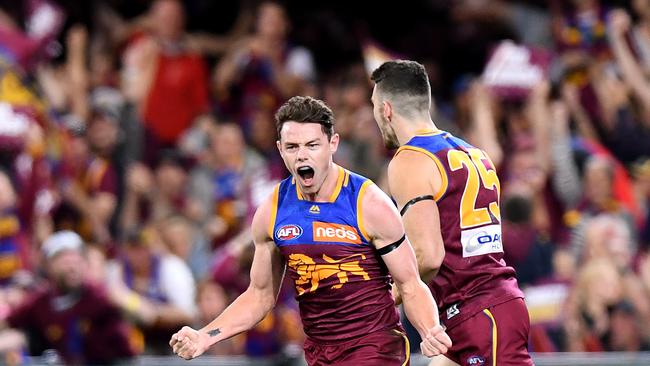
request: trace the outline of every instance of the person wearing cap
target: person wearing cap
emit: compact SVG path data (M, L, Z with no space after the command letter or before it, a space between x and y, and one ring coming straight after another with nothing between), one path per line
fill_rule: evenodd
M0 319L0 330L9 327L22 330L27 334L30 341L43 346L42 350L55 349L66 364L82 364L87 365L98 364L107 365L129 360L135 355L128 337L129 327L117 306L115 306L103 289L86 281L87 265L83 240L73 231L60 231L53 234L44 241L41 248L46 272L46 280L43 287L30 296L4 319Z

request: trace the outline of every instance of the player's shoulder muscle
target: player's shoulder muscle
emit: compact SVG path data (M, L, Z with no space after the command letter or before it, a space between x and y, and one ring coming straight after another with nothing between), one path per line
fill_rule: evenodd
M439 174L437 166L431 157L421 152L410 150L401 150L390 162L388 168L388 178L391 194L399 201L407 197L400 197L405 196L429 194L433 194L436 178L435 174Z
M363 198L362 205L362 214L363 221L362 225L368 230L367 234L373 239L381 239L391 241L397 240L404 232L403 226L398 211L387 194L374 184L369 184L367 191Z
M389 175L397 177L407 178L402 175L409 173L412 173L417 170L422 168L423 165L433 163L430 157L425 154L425 153L409 149L405 149L398 152L389 163L388 170Z
M278 207L278 198L279 184L274 187L274 188L270 195L264 200L256 210L251 225L253 236L256 242L260 242L273 240L273 229Z

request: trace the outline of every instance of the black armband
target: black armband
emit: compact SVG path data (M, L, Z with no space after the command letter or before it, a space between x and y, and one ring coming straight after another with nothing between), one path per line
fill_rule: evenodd
M414 198L407 202L400 212L400 215L403 216L404 214L411 206L420 201L427 200L434 200L434 197L431 195L422 195L424 196L419 196Z
M404 234L401 238L393 243L392 243L377 250L378 253L383 256L391 252L396 249L403 243L406 238L406 234Z

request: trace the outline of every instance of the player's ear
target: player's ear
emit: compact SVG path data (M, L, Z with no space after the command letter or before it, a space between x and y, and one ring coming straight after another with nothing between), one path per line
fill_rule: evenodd
M382 110L383 116L388 122L392 121L393 113L392 106L390 102L386 100L382 101Z
M337 150L340 139L339 135L338 133L334 133L331 138L329 144L331 153L334 154Z
M282 132L284 125L281 125L279 130L277 132L277 136L276 145L281 155L283 153L281 141L282 137Z

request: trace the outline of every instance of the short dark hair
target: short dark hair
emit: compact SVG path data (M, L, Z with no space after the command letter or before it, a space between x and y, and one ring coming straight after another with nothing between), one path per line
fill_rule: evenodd
M377 90L383 95L387 96L393 102L400 113L412 114L413 110L420 112L426 110L428 113L430 106L430 86L427 73L423 65L417 62L408 60L397 60L386 62L372 72L371 79L377 86Z
M294 96L282 105L275 114L276 126L279 139L280 132L284 123L290 121L301 123L316 123L320 124L324 133L331 139L334 132L334 115L331 109L321 100L307 96Z

